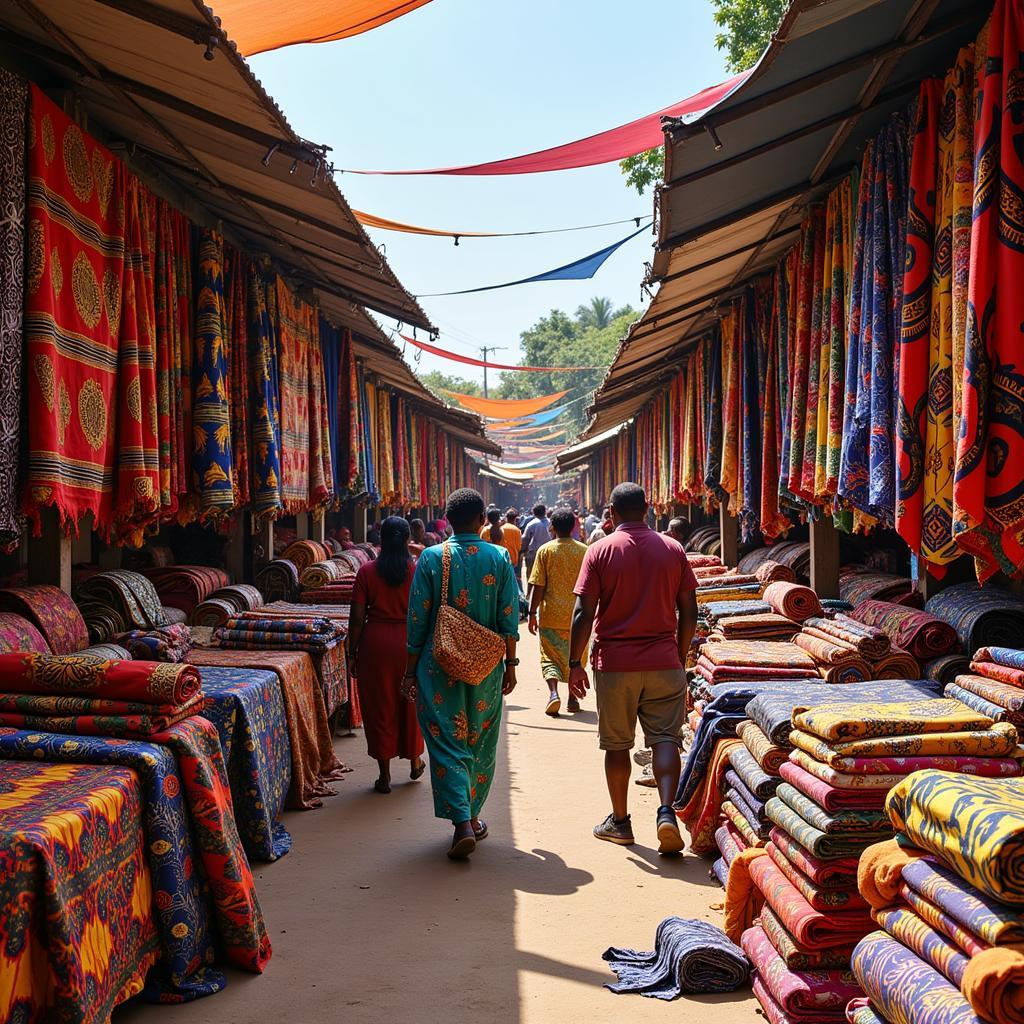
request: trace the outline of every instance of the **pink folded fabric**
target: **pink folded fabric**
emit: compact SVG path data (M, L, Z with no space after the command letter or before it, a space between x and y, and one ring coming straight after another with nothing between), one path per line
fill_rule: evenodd
M827 811L832 812L847 809L854 810L858 809L871 810L883 807L887 796L887 791L870 789L843 789L835 787L811 774L790 759L780 767L780 776Z

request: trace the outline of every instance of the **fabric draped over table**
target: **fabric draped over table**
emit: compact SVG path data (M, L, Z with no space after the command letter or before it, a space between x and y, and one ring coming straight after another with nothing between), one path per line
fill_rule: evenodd
M0 923L0 1016L7 1021L58 1021L62 1024L103 1024L115 1006L142 991L147 973L158 955L157 931L150 910L153 893L143 825L143 803L136 774L128 768L4 761L0 763L0 788L3 792L3 817L0 826L0 901L7 910Z

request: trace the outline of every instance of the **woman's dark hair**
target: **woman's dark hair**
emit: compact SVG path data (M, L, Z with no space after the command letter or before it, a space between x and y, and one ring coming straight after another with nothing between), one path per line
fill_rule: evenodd
M503 541L504 535L500 525L501 513L498 508L494 507L487 511L487 519L490 526L488 533L488 538L491 543L500 545Z
M446 507L446 517L454 532L463 532L476 527L480 517L484 514L485 506L482 496L475 490L471 488L461 488L456 490L449 495Z
M394 587L399 587L405 583L411 571L412 561L408 547L410 536L409 523L402 517L393 516L386 518L381 527L380 553L374 563L377 572L386 583Z

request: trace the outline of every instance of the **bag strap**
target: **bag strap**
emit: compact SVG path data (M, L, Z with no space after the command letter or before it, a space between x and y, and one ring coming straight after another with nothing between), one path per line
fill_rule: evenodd
M451 564L451 553L450 542L446 541L442 546L442 581L441 604L448 605L448 598Z

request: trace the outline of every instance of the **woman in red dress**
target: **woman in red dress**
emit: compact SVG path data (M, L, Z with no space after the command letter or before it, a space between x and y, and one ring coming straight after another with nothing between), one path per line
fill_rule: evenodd
M400 688L406 668L406 621L414 564L409 551L410 527L404 518L390 517L381 526L381 552L376 559L361 566L357 573L352 600L348 641L350 662L356 665L356 679L369 755L378 761L380 775L373 786L378 793L391 792L391 759L398 757L410 761L410 776L414 781L422 776L426 765L421 756L425 746L418 724L415 704L402 696Z

